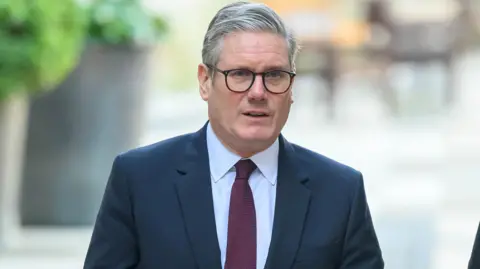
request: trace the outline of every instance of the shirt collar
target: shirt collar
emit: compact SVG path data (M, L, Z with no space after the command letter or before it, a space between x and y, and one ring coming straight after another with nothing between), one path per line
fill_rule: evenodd
M238 161L242 159L240 156L232 152L225 147L218 138L211 127L210 123L208 123L206 135L207 139L207 146L209 157L210 172L215 183L222 179L225 174L231 170ZM254 155L250 158L255 164L264 177L273 185L275 185L277 180L278 165L279 142L277 138L274 143L267 149Z

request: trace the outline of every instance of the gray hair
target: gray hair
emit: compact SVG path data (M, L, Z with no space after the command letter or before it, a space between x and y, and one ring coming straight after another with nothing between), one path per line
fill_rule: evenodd
M203 63L215 66L218 63L221 52L224 36L230 33L238 31L261 32L268 32L278 34L286 39L290 66L295 71L295 61L299 48L296 39L291 31L287 29L283 21L277 13L272 9L264 4L258 3L252 3L241 1L227 5L218 11L210 23L203 42L202 57Z

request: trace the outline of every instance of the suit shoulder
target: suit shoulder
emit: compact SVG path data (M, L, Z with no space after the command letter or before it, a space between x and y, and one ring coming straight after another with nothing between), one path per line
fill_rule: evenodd
M336 181L348 181L351 183L352 180L357 180L362 178L361 172L354 168L350 166L340 162L316 152L301 146L294 144L292 144L294 150L302 168L307 171L311 174L323 174L322 179L332 179Z
M155 143L131 149L125 152L119 154L116 158L117 160L121 160L124 162L138 162L136 161L144 162L153 159L171 158L178 152L179 152L186 143L191 140L193 133L189 133L165 139Z

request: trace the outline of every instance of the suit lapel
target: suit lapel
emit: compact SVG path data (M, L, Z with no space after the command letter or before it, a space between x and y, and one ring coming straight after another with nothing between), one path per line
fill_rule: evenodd
M177 192L187 232L193 252L195 258L199 269L221 269L221 258L216 228L211 185L210 173L206 140L206 124L202 129L193 135L193 139L186 145L184 159L180 159L178 163L181 164L177 170L181 176L176 183Z
M280 143L278 181L273 229L269 252L266 265L266 269L277 269L290 268L294 260L301 238L306 214L308 210L310 199L310 191L304 184L308 179L306 175L296 164L295 152L292 146L280 135Z

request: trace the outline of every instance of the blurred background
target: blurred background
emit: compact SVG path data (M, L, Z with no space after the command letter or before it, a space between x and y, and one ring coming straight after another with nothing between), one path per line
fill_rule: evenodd
M232 1L216 0L137 1L133 0L48 0L36 1L2 0L0 4L0 269L81 268L113 159L116 155L129 149L201 128L207 119L206 105L198 95L196 68L201 59L202 40L210 20L219 8ZM387 269L466 269L480 215L480 93L476 77L480 71L480 0L268 0L263 2L276 9L298 36L303 47L297 62L298 75L294 89L295 102L284 133L289 140L357 168L364 173L368 197L386 263Z

